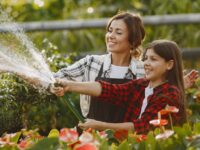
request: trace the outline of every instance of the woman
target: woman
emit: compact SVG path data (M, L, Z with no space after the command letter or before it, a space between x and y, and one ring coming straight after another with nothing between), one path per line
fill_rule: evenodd
M144 26L139 16L129 13L125 12L121 12L111 18L106 28L107 32L105 38L107 50L109 54L97 56L97 55L88 56L84 58L72 65L66 68L62 69L55 74L55 77L60 78L67 78L68 80L81 81L91 81L102 80L111 83L119 84L120 83L124 83L132 79L144 77L143 63L137 59L140 54L139 48L145 36ZM122 122L126 106L120 112L118 107L112 104L108 104L102 101L98 101L97 97L92 97L85 95L81 95L80 99L80 103L82 114L86 117L103 121L112 122ZM55 93L58 95L60 93ZM91 98L93 99L91 102Z
M151 43L146 49L144 62L145 78L140 79L131 81L127 83L119 85L115 84L111 84L103 81L93 82L84 82L86 83L68 81L63 79L59 79L58 82L64 87L55 87L54 91L58 92L64 90L65 92L69 91L92 95L93 96L98 96L98 100L113 104L117 106L123 107L128 105L122 123L113 123L98 121L91 119L87 119L85 123L78 124L81 128L92 128L100 130L109 129L119 130L120 129L126 129L135 131L138 133L145 133L149 131L152 127L150 126L149 121L157 118L157 113L168 105L177 107L180 111L176 114L172 114L172 118L174 122L174 125L180 125L186 121L186 117L184 99L184 90L183 75L182 62L180 50L175 42L170 41L166 40L158 40ZM169 119L168 116L164 116L161 118Z

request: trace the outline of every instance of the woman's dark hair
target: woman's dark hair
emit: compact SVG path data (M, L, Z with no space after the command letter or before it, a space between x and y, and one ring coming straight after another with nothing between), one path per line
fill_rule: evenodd
M139 56L141 53L142 52L138 49L141 45L143 40L145 36L145 32L143 23L139 15L134 14L126 12L119 12L119 13L112 17L109 21L106 28L108 32L110 26L112 22L112 21L117 20L123 20L126 25L128 29L129 36L128 37L130 45L132 45L132 49L133 53L135 56Z

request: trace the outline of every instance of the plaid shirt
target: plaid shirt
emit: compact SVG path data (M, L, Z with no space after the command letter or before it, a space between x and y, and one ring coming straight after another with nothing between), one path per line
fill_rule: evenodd
M146 133L151 129L153 129L152 125L148 124L150 120L157 119L158 114L156 113L162 109L164 109L167 104L171 106L175 106L179 108L179 112L175 114L174 112L172 115L173 120L175 125L176 124L180 123L182 119L183 109L182 105L180 103L180 93L177 87L171 85L167 83L165 83L161 85L154 88L153 94L148 97L148 103L146 108L144 112L141 117L142 118L138 118L141 110L142 105L144 98L144 93L145 89L148 85L149 81L148 81L144 79L140 79L138 80L133 80L127 83L119 85L111 84L101 81L99 81L102 87L102 92L100 97L99 97L101 100L108 101L114 104L119 105L121 106L126 104L127 103L129 104L127 110L125 114L124 122L133 122L135 131L138 133ZM162 118L169 119L167 115L163 116L162 117Z
M95 80L99 73L100 69L103 63L103 70L102 77L109 78L109 76L111 69L111 53L103 55L95 55L87 56L84 58L67 67L60 70L56 73L55 72L54 77L61 78L67 78L68 80L79 81L95 81ZM136 78L140 78L144 76L143 62L140 61L135 59L132 59L130 63L128 71L125 76L124 78L127 79L133 79L133 74L136 75ZM91 97L87 95L80 95L80 103L82 114L86 117L89 111L90 101Z

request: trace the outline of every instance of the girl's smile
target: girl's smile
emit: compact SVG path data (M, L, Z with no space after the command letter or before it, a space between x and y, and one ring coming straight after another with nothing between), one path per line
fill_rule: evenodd
M170 62L172 61L167 61L163 58L157 54L155 53L153 49L148 49L146 53L144 63L145 75L146 79L150 80L150 85L154 87L159 85L166 81L166 75L167 71L171 69L173 65L174 64Z

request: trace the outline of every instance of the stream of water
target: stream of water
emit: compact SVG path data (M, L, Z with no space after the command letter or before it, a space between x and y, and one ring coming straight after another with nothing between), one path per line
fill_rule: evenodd
M39 82L38 86L41 88L47 88L48 84L56 82L51 71L43 56L35 46L28 36L24 33L23 29L19 27L20 26L13 21L12 21L11 17L9 17L7 13L1 10L0 11L0 25L4 27L9 32L1 33L0 34L0 71L3 72L11 72L30 80L37 79Z

